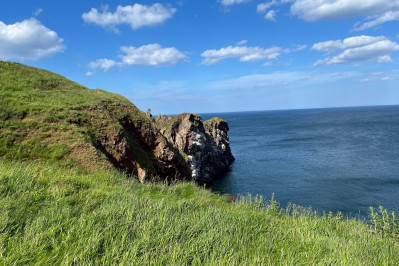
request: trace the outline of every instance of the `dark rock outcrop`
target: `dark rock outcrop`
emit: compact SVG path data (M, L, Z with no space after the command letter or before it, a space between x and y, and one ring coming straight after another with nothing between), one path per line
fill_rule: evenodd
M160 119L158 124L161 132L165 137L187 156L191 171L191 178L201 183L208 183L212 181L223 173L227 171L229 166L234 160L229 145L229 139L227 133L229 129L227 122L219 118L213 118L203 123L201 117L197 115L189 113L184 113L167 121Z
M93 145L104 154L114 166L127 172L137 176L141 183L149 179L155 176L159 176L163 179L190 179L190 168L184 155L161 134L153 122L152 117L149 117L132 105L127 105L108 101L104 101L99 105L85 114L90 117L86 121L85 126L90 129L90 133ZM101 120L96 119L101 114L108 114Z

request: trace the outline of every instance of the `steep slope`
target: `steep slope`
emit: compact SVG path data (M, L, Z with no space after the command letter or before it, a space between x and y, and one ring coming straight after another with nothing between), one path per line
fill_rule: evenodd
M11 62L0 62L0 157L11 160L40 161L53 163L66 167L79 169L83 171L90 171L115 167L135 176L142 182L157 176L163 179L194 179L201 183L209 182L226 170L234 159L229 148L228 127L225 121L215 118L208 122L203 123L200 116L186 113L173 117L160 116L156 119L141 111L124 97L101 90L92 90L51 72Z
M101 90L91 90L54 73L16 63L6 62L0 62L0 156L7 159L48 161L69 167L77 168L87 171L115 166L139 177L141 181L157 175L167 178L185 178L190 177L190 171L184 156L158 131L153 122L124 97Z

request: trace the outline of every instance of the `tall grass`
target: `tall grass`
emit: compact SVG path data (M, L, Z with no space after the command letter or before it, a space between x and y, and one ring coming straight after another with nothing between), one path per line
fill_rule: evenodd
M214 194L191 183L179 183L168 186L161 184L140 184L120 173L103 171L88 175L41 165L0 162L0 265L36 264L40 265L123 264L134 265L153 264L199 265L308 264L342 264L346 265L397 264L399 260L399 240L393 233L382 232L374 225L370 226L354 219L346 219L332 214L319 216L310 210L292 205L283 211L273 199L266 203L259 197L244 197L230 204L227 197ZM376 225L380 224L375 216Z

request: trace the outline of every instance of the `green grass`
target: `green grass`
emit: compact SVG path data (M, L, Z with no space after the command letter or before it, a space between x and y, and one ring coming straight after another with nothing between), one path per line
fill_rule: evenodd
M388 216L374 213L373 223L369 225L357 220L344 218L340 215L317 215L312 210L291 205L287 210L281 210L273 199L266 203L260 198L245 197L234 203L229 203L227 197L214 194L191 183L179 183L168 186L161 184L139 184L136 180L114 171L100 171L96 173L85 174L32 163L16 163L0 161L0 265L21 265L25 264L44 265L110 265L114 264L141 265L173 264L178 265L241 265L286 264L393 265L399 262L399 249L398 232L394 222L382 223Z
M168 152L176 154L173 162L169 166L185 170L175 172L182 175L189 170L184 157L162 137L154 123L147 118L135 105L125 98L119 95L97 89L89 89L55 73L17 63L0 61L0 158L11 161L18 161L50 163L57 167L74 168L89 172L116 167L135 173L141 168L147 172L148 176L156 174L158 169L163 164L158 159L159 155L155 149L156 143Z
M381 208L377 212L370 208L370 221L366 223L353 219L343 218L341 214L317 214L310 209L292 205L282 211L273 199L265 202L259 197L246 196L231 204L228 197L217 195L192 183L156 184L140 184L135 179L113 170L105 154L120 157L121 153L113 143L113 138L118 136L118 141L128 143L136 155L138 163L149 170L155 167L152 163L154 158L128 126L145 133L144 137L150 139L159 136L155 126L146 116L124 97L100 90L91 90L51 72L15 63L0 62L0 265L110 265L114 264L141 265L153 264L198 265L326 264L361 265L393 265L399 262L399 225L396 215ZM180 154L181 160L176 163L184 163L184 155Z
M74 145L92 145L93 140L89 137L95 129L100 127L99 122L107 119L106 114L100 110L105 101L127 105L132 108L136 108L127 99L121 96L100 90L91 90L59 75L51 72L16 63L0 61L0 157L11 160L30 161L40 160L44 162L51 162L60 166L69 166L78 165L76 158L71 158L70 153ZM87 149L81 149L81 153L91 153L91 157L98 157L97 161L107 161L99 152ZM93 159L93 167L100 167L100 163L96 163Z

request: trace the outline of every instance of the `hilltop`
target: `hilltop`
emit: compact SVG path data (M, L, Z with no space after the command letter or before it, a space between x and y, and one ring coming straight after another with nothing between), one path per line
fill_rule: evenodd
M221 120L209 126L206 133L201 117L193 114L183 114L176 117L164 128L125 98L119 95L97 89L89 89L54 73L20 64L8 62L0 62L0 91L2 96L0 100L0 157L13 160L50 162L64 167L77 169L88 172L115 167L136 176L142 181L156 177L163 179L194 179L200 182L209 182L216 176L227 170L229 165L234 159L230 151L227 133L228 129L227 123ZM218 139L216 134L208 134L212 129L222 133L224 139ZM202 158L193 158L192 153L196 153ZM223 142L223 149L216 143ZM220 156L225 157L223 162L219 161ZM180 137L176 144L176 133ZM168 132L167 137L160 132ZM205 164L210 171L205 172Z

